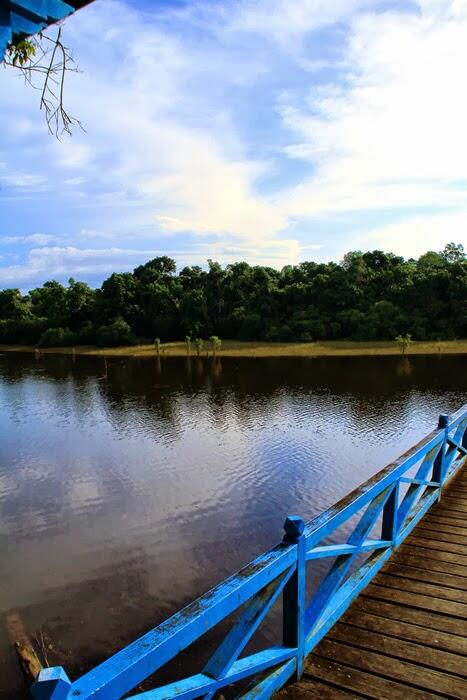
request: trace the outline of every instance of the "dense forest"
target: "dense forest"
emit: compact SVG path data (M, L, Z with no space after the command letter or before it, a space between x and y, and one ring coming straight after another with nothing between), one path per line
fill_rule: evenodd
M467 337L467 262L462 245L451 243L441 252L427 252L415 261L379 251L347 253L340 263L305 262L279 270L240 262L223 267L210 259L206 270L198 266L185 267L177 273L175 261L168 257L158 257L138 267L132 272L114 273L95 291L86 283L70 279L67 287L52 280L24 295L19 289L0 290L0 342L30 344L44 347L81 344L120 345L159 339L163 341L208 337L214 334L225 339L284 341L304 341L342 339L363 340L382 340L409 333L414 339L435 340Z

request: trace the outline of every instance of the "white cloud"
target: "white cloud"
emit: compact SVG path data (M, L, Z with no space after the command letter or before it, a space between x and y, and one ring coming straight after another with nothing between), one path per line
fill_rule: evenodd
M291 157L309 160L318 168L313 177L281 195L281 205L289 215L304 216L336 211L435 206L467 208L467 140L464 133L467 120L467 97L462 87L467 56L467 13L456 2L427 2L423 0L420 14L409 15L396 12L381 14L370 13L354 18L346 60L347 80L344 85L332 84L313 91L304 106L284 95L278 108L285 124L299 140L285 150Z
M0 286L28 288L49 279L66 280L69 276L82 277L105 277L114 272L130 270L154 257L165 254L162 249L133 249L113 247L108 249L80 248L73 246L52 246L29 249L26 261L13 265L0 267ZM193 264L204 264L208 258L213 258L224 264L246 259L252 264L264 264L279 268L286 264L299 262L300 257L300 248L295 240L265 240L265 248L259 248L253 243L246 242L239 244L233 240L229 243L219 242L199 245L194 249L189 247L173 253L179 268Z
M100 2L76 16L67 29L70 42L76 43L76 53L85 56L84 72L70 78L73 101L69 108L86 126L87 132L53 146L57 164L76 173L72 182L84 177L91 178L101 191L122 190L129 197L137 197L139 205L167 230L227 234L254 239L273 235L284 228L287 223L283 215L271 201L256 194L256 182L268 165L246 157L242 143L223 107L210 105L210 85L201 86L204 73L220 71L212 63L211 53L203 55L176 37L165 34L155 21L151 22L117 2ZM197 93L189 91L190 81L196 81ZM138 42L131 42L130 36L138 36Z
M21 172L8 172L1 175L1 181L12 188L26 190L45 190L46 176L31 173Z
M146 6L145 14L117 0L99 0L70 18L65 25L67 43L73 47L82 72L68 76L67 97L70 112L83 122L87 131L58 143L36 128L40 121L35 95L2 70L0 77L4 106L0 115L0 129L8 142L0 155L0 178L21 197L48 196L48 206L30 208L34 229L49 230L50 217L61 211L63 235L33 240L21 235L16 241L35 246L24 264L3 268L3 278L37 279L41 276L105 273L141 262L158 248L184 262L202 261L211 256L227 263L239 258L281 266L317 250L317 217L327 217L326 231L350 213L365 212L367 222L350 226L340 238L352 247L388 247L400 252L442 247L447 239L466 240L459 223L458 236L442 233L442 216L431 210L442 209L445 223L461 221L467 209L467 99L463 89L467 50L467 4L462 0L419 0L416 13L410 0L238 0L214 4L198 0L181 9ZM288 172L299 172L304 163L308 174L291 187ZM368 228L368 216L375 222L382 212L391 225ZM325 236L319 255L328 256L331 236ZM97 247L107 239L114 247L104 252ZM322 58L327 71L318 74L316 60ZM78 249L78 241L93 248Z
M299 2L292 2L288 0L257 0L253 2L245 1L238 4L237 10L231 19L228 26L231 31L237 31L250 32L262 35L268 39L274 41L287 51L292 50L297 41L302 40L305 35L313 31L342 21L352 16L359 8L370 5L378 5L377 0L303 0Z
M364 235L359 234L363 249L381 249L408 257L416 258L430 250L441 251L448 242L462 242L467 248L467 211L464 212L434 215L427 214L409 217L389 225L373 229Z
M25 262L0 268L0 285L7 286L26 286L41 280L58 278L63 279L73 275L92 275L99 274L106 275L120 269L127 270L151 258L161 254L161 251L153 250L138 250L114 248L106 249L82 249L72 246L54 246L48 247L33 248L29 251Z
M21 236L4 236L0 235L0 243L7 244L13 244L17 243L24 244L30 244L33 246L42 245L46 245L57 241L57 237L46 234L40 233L33 234Z

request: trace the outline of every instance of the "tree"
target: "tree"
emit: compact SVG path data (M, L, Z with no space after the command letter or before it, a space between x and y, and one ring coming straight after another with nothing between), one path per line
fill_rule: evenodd
M111 322L120 316L131 325L140 312L137 301L137 284L132 273L113 273L110 277L103 282L101 289L96 292L96 313L99 320L103 324Z
M459 262L465 261L466 257L464 250L463 244L456 244L452 242L446 245L444 249L440 254L446 261L450 263Z
M68 287L66 290L67 325L72 329L77 329L81 327L88 321L92 321L94 318L96 299L95 292L85 282L78 282L70 278Z
M409 334L404 335L406 336L398 335L395 339L399 346L402 354L406 353L412 341L411 339L411 335Z
M217 351L221 349L222 342L218 336L214 335L210 337L211 346L213 351L214 356L215 355Z
M43 286L35 289L30 292L31 306L32 311L36 316L48 318L52 326L61 326L66 322L68 314L67 299L67 291L63 285L56 281L46 281Z
M29 298L22 295L19 289L7 289L0 292L0 320L13 320L17 321L22 320L30 315L30 309Z
M17 289L0 290L0 338L2 342L37 343L47 329L62 329L63 333L56 334L57 342L64 342L65 336L74 344L89 344L95 342L133 342L136 336L142 343L158 337L163 342L184 338L190 355L192 338L199 356L203 347L202 338L209 338L214 354L220 348L215 338L228 337L233 339L306 342L320 340L346 338L361 340L403 338L432 339L467 337L467 262L459 245L449 244L443 253L429 251L416 260L407 260L383 251L351 252L345 255L341 264L308 262L286 266L280 271L264 266L252 266L242 261L225 267L211 260L205 270L198 266L185 267L177 274L175 262L167 256L157 257L129 272L111 274L96 291L84 283L70 279L67 287L56 281L50 281L26 294ZM50 333L44 340L48 342L55 337Z
M131 328L121 317L109 325L100 327L97 332L97 341L99 346L104 347L110 347L122 345L133 345L136 340Z

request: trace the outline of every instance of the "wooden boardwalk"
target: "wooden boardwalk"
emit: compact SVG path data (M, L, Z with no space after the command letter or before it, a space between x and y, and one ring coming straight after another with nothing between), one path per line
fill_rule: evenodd
M284 700L359 698L395 699L428 698L467 698L467 468L463 468L446 488L439 503L432 507L371 583L359 596L340 620L328 633L308 658L302 680L285 688L277 695Z

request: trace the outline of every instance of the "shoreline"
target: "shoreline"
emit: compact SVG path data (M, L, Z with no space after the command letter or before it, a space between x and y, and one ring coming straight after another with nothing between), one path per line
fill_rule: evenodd
M395 341L380 341L370 342L346 341L273 343L244 341L223 341L221 348L214 353L208 340L198 356L202 357L211 356L222 357L285 357L360 356L385 356L459 354L467 354L467 339L465 340L433 341L413 341L404 354ZM102 348L95 346L85 346L37 349L33 346L6 344L0 346L0 353L36 353L58 355L105 356L136 357L187 357L186 342L170 342L161 344L159 353L153 344ZM197 357L198 353L192 342L190 357Z

